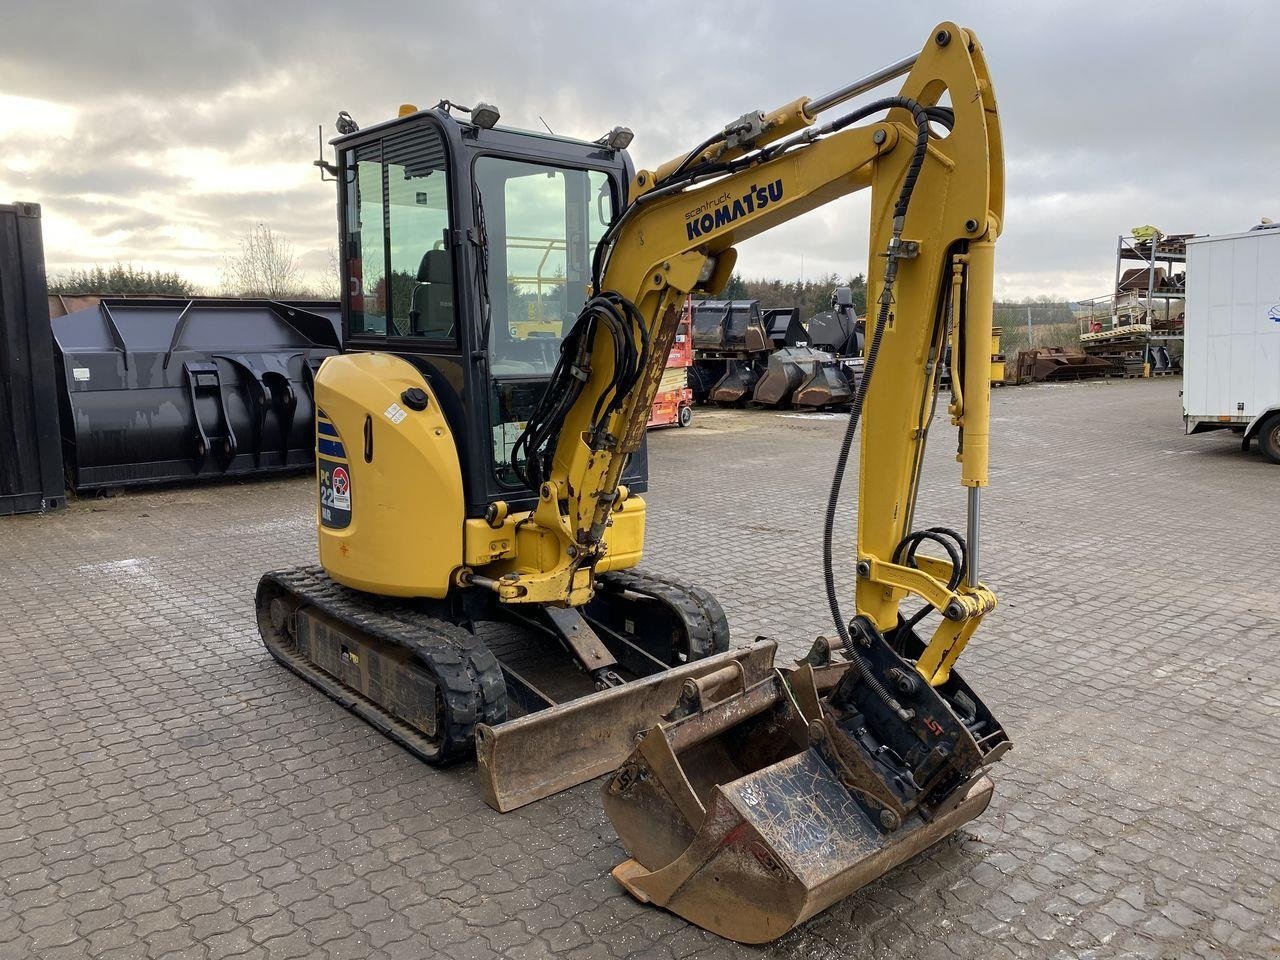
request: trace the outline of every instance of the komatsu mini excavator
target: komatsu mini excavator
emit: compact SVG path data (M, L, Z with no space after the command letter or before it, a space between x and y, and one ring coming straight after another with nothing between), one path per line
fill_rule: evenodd
M484 799L504 811L604 774L603 804L631 858L613 872L631 894L742 942L766 942L950 833L986 808L993 786L983 771L1010 746L1002 728L953 666L996 598L979 580L980 493L987 481L993 254L1003 215L1003 159L996 103L981 49L971 31L944 22L919 52L830 94L748 114L656 170L632 170L625 127L590 143L499 127L492 105L403 107L397 119L361 130L343 114L334 163L318 162L338 181L345 351L314 370L320 566L266 574L257 591L258 624L268 649L281 662L429 763L445 763L475 752ZM835 634L794 665L774 664L776 642L762 639L731 650L725 614L707 590L636 569L645 540L645 425L686 297L719 295L735 267L735 244L863 187L871 190L869 310L864 372L839 449L823 534L825 586ZM961 484L967 489L967 531L913 527L913 511L948 345ZM846 620L832 558L837 503L858 423L862 428L854 610ZM905 76L897 93L836 110L888 81Z

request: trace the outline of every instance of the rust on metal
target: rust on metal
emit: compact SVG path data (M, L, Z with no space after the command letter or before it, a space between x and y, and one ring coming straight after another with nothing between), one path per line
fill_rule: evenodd
M1018 354L1014 379L1017 383L1040 382L1057 382L1113 375L1116 371L1112 363L1102 358L1088 355L1075 348L1048 347L1022 351Z

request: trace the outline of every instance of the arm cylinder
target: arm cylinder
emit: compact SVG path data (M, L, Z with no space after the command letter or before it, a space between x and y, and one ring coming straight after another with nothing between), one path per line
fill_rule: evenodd
M832 107L869 91L891 80L909 73L919 57L919 53L911 55L873 72L841 88L812 100L807 105L807 112L812 117Z
M990 419L990 348L993 320L994 240L984 239L969 244L965 310L965 346L963 396L962 484L967 487L987 486Z

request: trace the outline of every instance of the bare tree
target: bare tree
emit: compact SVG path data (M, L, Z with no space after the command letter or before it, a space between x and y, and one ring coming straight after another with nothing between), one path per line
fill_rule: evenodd
M323 299L338 300L341 296L341 263L337 246L329 247L327 266L325 271L321 274L319 282L316 287L317 296Z
M299 285L298 270L291 242L284 236L276 233L264 223L258 223L241 239L239 253L225 257L222 268L222 286L225 293L235 296L252 296L274 298L288 297L296 294Z

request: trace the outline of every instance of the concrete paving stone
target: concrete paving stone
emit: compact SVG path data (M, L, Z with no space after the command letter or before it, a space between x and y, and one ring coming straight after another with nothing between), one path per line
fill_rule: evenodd
M767 947L745 950L626 897L607 874L623 856L591 783L501 817L480 803L469 764L438 772L422 764L274 663L258 641L251 598L262 571L314 561L312 483L306 478L153 490L73 502L64 513L0 519L0 772L0 959L40 958L491 958L930 958L1274 960L1280 947L1280 840L1272 799L1280 789L1280 592L1266 572L1280 568L1280 471L1226 436L1182 436L1176 380L1031 386L994 392L992 478L984 500L983 576L1001 598L959 665L1011 733L1016 748L991 771L998 786L990 810L955 836ZM689 429L651 433L650 517L644 567L705 585L722 600L738 642L769 634L793 658L829 629L820 566L822 512L843 419L699 408ZM916 525L963 524L963 497L942 416L920 491ZM855 478L841 506L836 552L842 589L851 586Z

